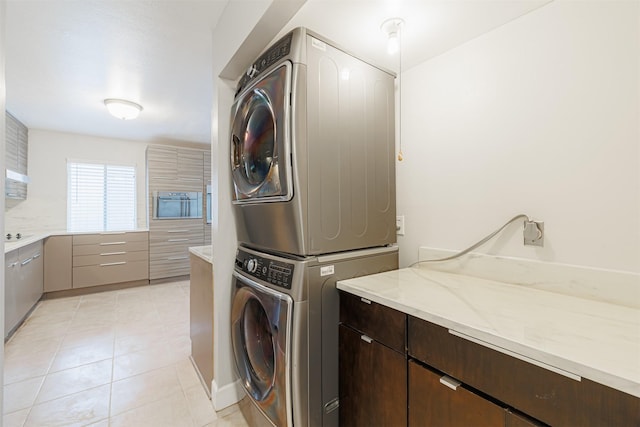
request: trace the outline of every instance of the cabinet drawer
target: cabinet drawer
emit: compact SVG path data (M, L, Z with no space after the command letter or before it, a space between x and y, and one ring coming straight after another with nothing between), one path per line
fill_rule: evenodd
M340 322L346 324L381 343L399 352L404 353L406 348L406 314L346 292L340 292Z
M583 378L579 381L449 333L447 329L419 319L409 316L408 325L408 347L410 356L447 374L535 418L551 425L610 426L640 425L640 399Z
M188 255L186 256L173 256L153 257L149 262L149 277L151 280L171 277L190 275L190 263Z
M97 243L91 244L73 245L73 256L88 255L97 255L118 252L148 251L148 240L132 241L128 241L120 240L120 241Z
M160 242L175 243L186 242L191 239L203 239L204 229L202 225L197 228L190 228L186 227L182 228L177 228L172 230L150 231L150 243L156 243Z
M95 255L73 255L73 267L96 265L96 266L107 265L111 265L114 263L120 263L130 261L148 261L148 251L136 251L132 252L118 251L106 252Z
M148 261L123 261L118 263L113 263L109 265L96 265L76 267L73 268L73 288L78 288L125 282L148 279Z
M420 365L413 361L409 361L408 367L409 385L409 426L467 426L500 427L504 426L506 412L504 408L467 389L454 379L445 376Z
M148 241L148 232L115 232L111 233L107 232L106 233L88 234L79 234L73 236L73 245L99 244L104 243L130 242L137 241Z

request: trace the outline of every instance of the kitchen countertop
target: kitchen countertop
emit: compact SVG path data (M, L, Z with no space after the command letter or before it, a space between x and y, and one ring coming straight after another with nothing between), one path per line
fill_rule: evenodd
M503 352L520 355L522 359L549 365L558 372L586 378L640 398L640 309L508 283L419 267L402 269L338 282L337 288L447 328L453 333Z
M194 255L197 256L207 262L213 264L213 250L212 245L206 245L204 246L189 247L189 252Z
M36 232L32 233L30 232L24 233L24 237L20 239L5 240L4 245L4 253L6 254L15 250L51 236L73 235L88 234L99 234L122 233L118 231L106 232L102 231L82 232L56 231L50 231L46 232ZM129 230L124 232L145 232L149 229L144 229Z

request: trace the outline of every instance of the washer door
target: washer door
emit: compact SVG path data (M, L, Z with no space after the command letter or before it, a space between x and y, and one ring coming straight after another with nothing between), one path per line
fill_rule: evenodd
M268 418L277 426L290 426L292 422L290 383L290 339L293 301L290 296L268 288L234 271L235 294L233 300L231 314L231 332L232 344L237 370L246 392Z
M231 129L231 165L234 188L234 203L248 203L274 201L287 201L292 198L291 165L287 161L290 152L289 137L289 114L290 110L289 97L291 83L291 64L287 61L261 79L239 96L232 108L233 114Z

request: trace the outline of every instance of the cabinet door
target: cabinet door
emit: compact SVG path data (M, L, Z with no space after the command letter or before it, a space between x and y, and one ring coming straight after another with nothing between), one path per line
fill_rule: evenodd
M503 408L484 398L466 389L453 379L446 377L422 366L413 361L409 361L409 426L430 427L452 427L456 426L460 427L475 426L492 427L504 426L506 412Z
M44 251L45 255L44 264L44 291L49 292L70 289L72 288L72 244L73 236L51 236L44 241Z
M406 360L405 356L367 337L344 325L339 326L339 343L340 423L341 427L360 426L405 426L407 422L407 379Z
M20 249L21 271L21 300L24 305L24 309L20 316L24 317L29 310L39 301L43 293L43 248L42 241L39 241Z
M19 319L18 319L16 295L16 287L18 286L19 276L18 250L15 250L5 255L5 308L4 313L5 327L4 334L5 338L11 330L15 326Z

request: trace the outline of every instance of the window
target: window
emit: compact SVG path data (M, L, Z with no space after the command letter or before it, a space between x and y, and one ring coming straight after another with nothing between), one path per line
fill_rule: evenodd
M128 166L88 163L80 163L68 162L67 209L67 227L69 231L111 231L136 229L136 176L135 167Z

